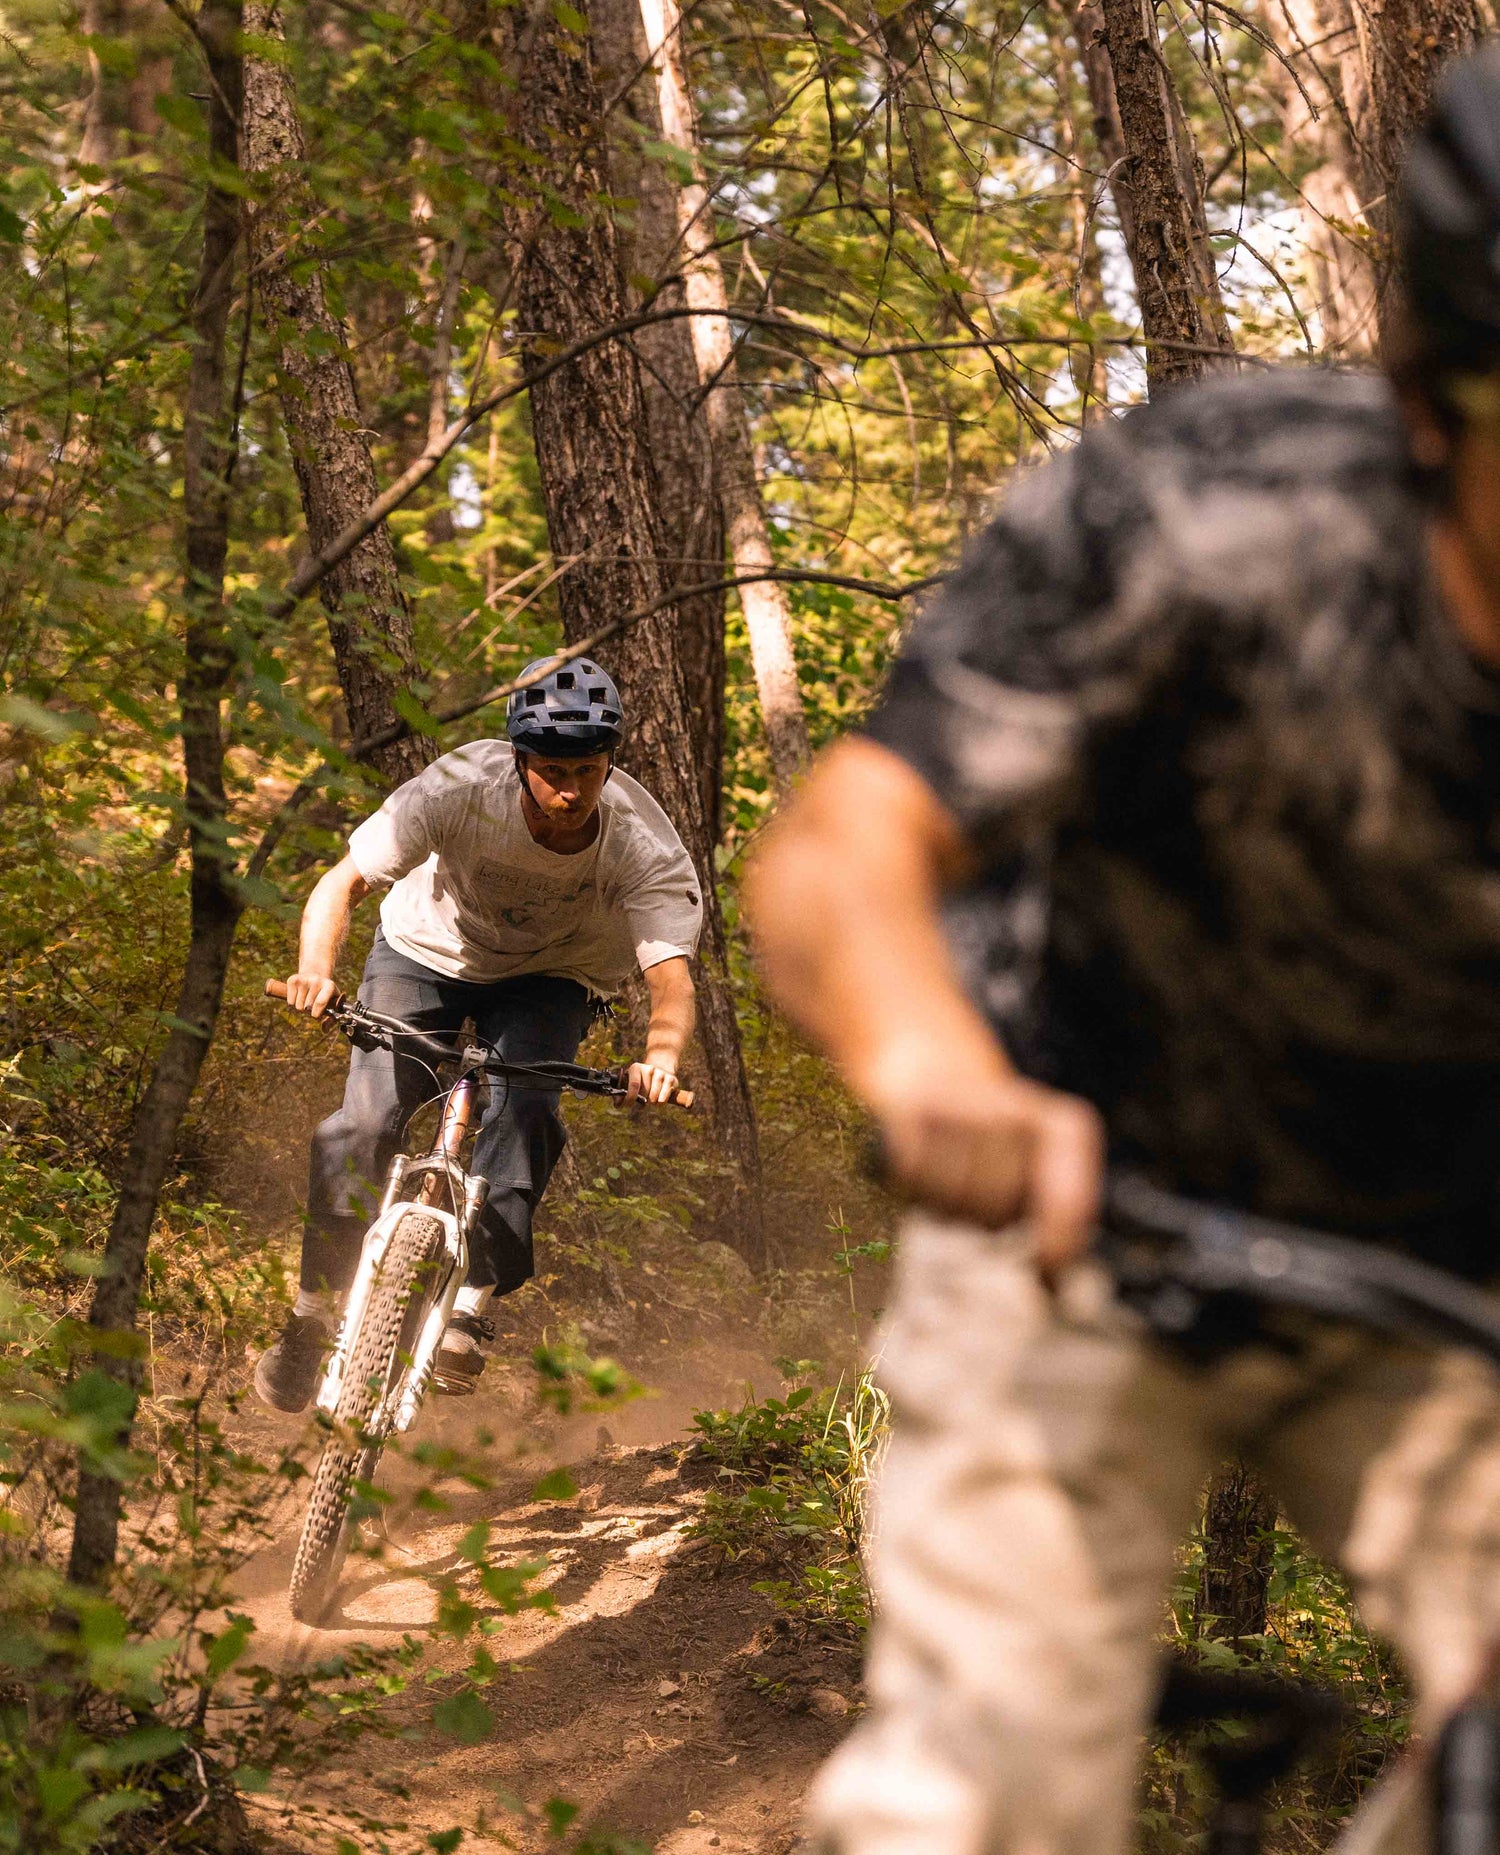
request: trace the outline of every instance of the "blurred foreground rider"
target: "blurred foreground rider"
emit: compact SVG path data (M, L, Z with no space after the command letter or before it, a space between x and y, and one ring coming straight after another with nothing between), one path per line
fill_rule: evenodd
M909 1219L881 1362L895 1423L874 1526L870 1710L814 1789L814 1830L850 1855L1116 1855L1128 1847L1140 1736L1152 1707L1162 1597L1206 1472L1233 1451L1256 1462L1312 1544L1352 1574L1365 1619L1400 1644L1430 1727L1483 1675L1500 1636L1500 1384L1464 1357L1418 1358L1375 1338L1315 1329L1291 1352L1250 1345L1193 1368L1140 1338L1085 1260L1105 1153L1180 1191L1398 1246L1478 1278L1500 1272L1500 50L1453 70L1407 168L1402 239L1409 312L1386 379L1304 369L1214 378L1130 414L1024 480L916 624L869 726L825 756L755 862L748 901L768 981L784 1006L828 1050L878 1123L896 1182L925 1212ZM1422 1814L1390 1797L1371 1823L1419 1848Z
M395 792L350 837L348 854L314 889L303 914L298 971L287 980L289 1002L317 1017L335 995L334 971L354 906L377 888L390 886L358 996L365 1005L443 1036L472 1020L479 1038L512 1063L573 1060L597 1006L639 966L652 1004L644 1058L630 1067L630 1099L670 1102L695 1015L690 963L702 923L699 884L686 850L664 812L641 786L612 766L624 726L619 695L609 675L588 660L574 660L510 698L506 741L477 741L446 755ZM281 1337L256 1365L255 1388L277 1410L299 1412L309 1403L389 1165L412 1113L435 1092L432 1071L416 1058L354 1050L343 1105L315 1134L299 1298ZM491 1187L474 1235L472 1262L438 1358L439 1387L464 1388L482 1372L486 1302L521 1286L533 1274L532 1217L566 1141L555 1090L493 1086L471 1166Z

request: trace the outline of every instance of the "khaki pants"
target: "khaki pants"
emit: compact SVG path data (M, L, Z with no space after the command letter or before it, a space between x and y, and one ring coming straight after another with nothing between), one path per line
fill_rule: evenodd
M1140 1740L1153 1706L1164 1593L1205 1476L1225 1456L1240 1452L1264 1474L1306 1539L1350 1574L1367 1622L1397 1643L1418 1685L1418 1726L1429 1728L1472 1688L1500 1631L1500 1379L1466 1355L1433 1355L1353 1332L1318 1330L1298 1358L1255 1347L1197 1369L1142 1341L1092 1266L1075 1269L1054 1302L1041 1288L1019 1238L916 1219L907 1230L879 1371L893 1402L893 1433L875 1504L869 1555L879 1612L869 1655L870 1710L818 1779L810 1800L811 1832L845 1855L1119 1855L1129 1846ZM1423 1846L1425 1812L1411 1782L1382 1787L1349 1835L1355 1847Z

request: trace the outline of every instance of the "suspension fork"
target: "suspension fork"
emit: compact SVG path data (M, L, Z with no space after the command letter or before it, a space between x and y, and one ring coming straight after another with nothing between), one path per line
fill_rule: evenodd
M462 1076L449 1093L444 1109L435 1149L457 1168L463 1141L472 1119L476 1092L476 1079L471 1073ZM452 1178L434 1172L429 1174L419 1191L417 1202L426 1205L435 1204L441 1192L446 1186L452 1211L462 1219L465 1209L453 1187Z

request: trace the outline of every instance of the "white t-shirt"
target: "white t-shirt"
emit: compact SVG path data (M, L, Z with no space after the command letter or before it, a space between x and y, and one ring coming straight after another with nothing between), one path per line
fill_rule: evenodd
M394 885L381 906L381 921L386 941L404 955L450 977L482 983L538 971L574 979L596 994L608 996L632 973L695 950L702 922L702 894L691 860L665 812L637 782L616 770L602 790L599 834L588 850L563 855L535 843L523 815L519 777L510 743L485 739L450 752L398 789L349 837L349 853L361 876L372 886Z

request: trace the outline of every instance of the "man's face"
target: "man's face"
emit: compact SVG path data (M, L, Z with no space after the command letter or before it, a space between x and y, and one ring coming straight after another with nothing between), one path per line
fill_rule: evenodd
M1500 595L1500 417L1474 421L1463 428L1454 445L1452 481L1452 510L1477 571L1492 596Z
M519 756L531 799L548 820L559 825L574 827L585 824L596 809L611 766L610 755L603 753L580 758L555 757L524 753Z
M1439 419L1421 395L1407 394L1402 399L1414 459L1426 469L1446 472L1446 501L1441 516L1456 530L1480 581L1490 590L1500 589L1500 374L1463 379L1454 388L1461 417L1456 429Z

